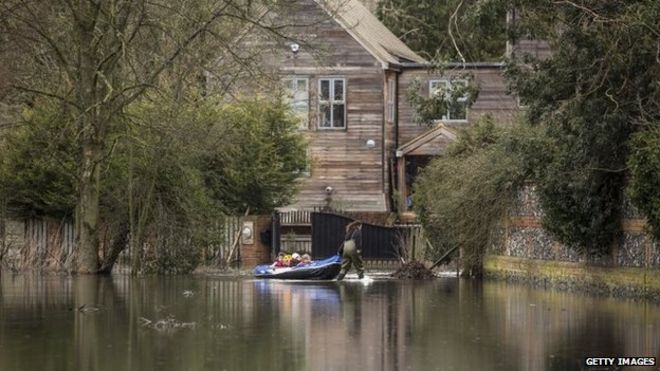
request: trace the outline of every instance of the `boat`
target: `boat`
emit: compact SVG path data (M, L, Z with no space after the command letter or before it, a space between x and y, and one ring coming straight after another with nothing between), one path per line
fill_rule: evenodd
M326 259L313 261L306 265L293 267L273 267L270 265L260 265L254 268L254 274L256 278L277 279L289 279L312 280L329 280L333 279L339 274L341 267L341 256L336 255Z

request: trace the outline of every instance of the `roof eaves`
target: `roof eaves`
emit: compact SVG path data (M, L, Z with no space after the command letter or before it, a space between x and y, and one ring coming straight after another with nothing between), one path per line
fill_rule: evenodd
M361 38L347 25L345 20L341 16L338 9L334 11L327 7L324 0L314 0L318 5L350 35L366 50L375 58L378 60L383 68L387 68L387 66L393 61L388 61L376 52L374 47Z
M393 66L398 66L404 63L408 63L401 60L401 59L409 61L413 63L426 63L426 60L411 50L399 39L397 39L405 48L409 49L410 55L399 55L400 53L390 50L385 46L380 44L375 45L364 37L354 30L358 24L351 25L349 21L344 18L341 13L341 7L345 6L349 3L341 3L336 10L329 9L326 4L328 0L313 0L332 18L368 52L381 63L382 68L387 69ZM390 31L378 19L374 19L381 24L389 33ZM358 6L363 6L358 0L355 4ZM417 59L412 61L410 57Z
M431 129L417 137L400 147L396 151L396 157L402 157L426 144L437 137L439 135L444 135L451 140L456 140L458 134L453 130L445 125L441 123L436 127Z
M501 69L505 67L507 63L501 62L468 62L464 63L458 62L452 62L444 65L445 67L450 68L486 69L489 68L494 68ZM428 62L424 63L412 62L403 62L398 64L399 67L404 68L412 69L425 68L432 68L436 66L432 63Z

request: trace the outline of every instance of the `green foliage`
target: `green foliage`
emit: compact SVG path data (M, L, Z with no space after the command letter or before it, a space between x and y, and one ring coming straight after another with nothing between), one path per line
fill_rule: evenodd
M129 106L126 113L125 132L110 136L102 166L100 212L101 225L108 230L106 243L128 234L129 245L138 252L132 259L139 271L161 273L186 273L195 268L200 261L203 248L216 243L222 237L220 228L224 215L243 211L249 206L253 212L266 212L289 201L295 191L296 179L305 166L305 143L287 106L278 101L254 100L228 104L220 96L191 94L177 99L159 94L149 94ZM34 109L26 110L22 116L23 124L3 138L8 142L0 148L3 193L12 207L23 215L64 216L72 217L77 198L76 181L79 140L61 106L38 101Z
M512 205L519 190L526 181L534 178L537 164L533 158L539 153L543 153L547 145L540 129L521 126L502 128L496 127L491 119L486 117L474 127L461 132L458 140L448 148L446 154L434 160L422 172L415 184L414 205L422 223L439 255L450 248L457 245L462 247L465 267L474 274L480 265L481 259L486 248L496 240L498 228L508 208Z
M38 98L50 99L65 106L72 123L76 126L74 136L79 150L75 162L77 197L76 214L77 224L76 267L79 272L94 273L100 268L98 259L102 228L99 201L103 196L100 188L106 181L102 176L114 149L119 149L129 122L138 120L130 114L140 100L156 92L170 99L163 108L171 108L171 103L188 97L190 91L203 86L213 77L213 83L207 85L224 94L238 80L251 80L258 84L263 60L260 56L261 42L249 42L236 36L251 26L265 38L265 42L290 40L288 20L264 15L272 11L278 12L287 5L271 1L172 1L154 2L141 0L129 1L74 2L57 0L35 3L18 0L4 0L2 4L0 61L12 61L10 68L2 68L0 79L12 87L5 98L6 89L0 88L2 96L1 108L7 103L19 105L30 104ZM36 165L34 178L52 164ZM157 171L149 169L147 184L156 178ZM146 194L154 197L158 194L149 185ZM47 201L44 209L64 200ZM48 175L41 183L50 183L52 175ZM139 226L146 224L145 218L139 217ZM164 184L160 179L154 187Z
M406 99L414 109L415 114L414 119L417 124L431 126L441 119L449 114L464 113L477 99L479 91L471 76L463 75L458 75L448 79L451 86L447 89L440 89L433 94L425 93L420 79L416 79L412 81L406 93Z
M563 243L593 253L605 253L620 232L620 221L631 135L658 116L659 89L658 78L660 71L657 59L657 17L660 13L660 3L645 1L586 1L579 4L530 0L513 2L500 1L505 7L515 5L521 17L514 32L542 36L553 48L553 55L545 60L527 60L528 65L512 65L508 72L512 88L528 107L528 119L531 124L545 126L553 146L548 163L538 180L540 200L544 213L543 226ZM652 178L639 181L653 183Z
M381 0L378 6L377 15L389 29L415 51L431 59L438 60L460 61L464 58L468 62L474 62L492 60L499 60L504 56L506 40L506 10L483 1L475 0L454 0L446 1L424 0ZM456 43L452 42L452 36ZM457 47L461 55L456 51Z
M210 100L197 101L193 99L174 100L160 95L154 96L150 95L132 105L128 113L131 118L125 134L116 138L113 154L103 175L101 207L101 218L108 224L112 224L119 233L129 233L131 249L139 249L131 258L135 271L162 273L185 273L191 271L199 261L202 249L220 236L214 236L212 227L222 220L221 206L203 182L199 158L201 153L211 148L204 144L212 125L219 125L216 105ZM121 225L129 225L127 230L121 231Z
M542 221L544 228L561 242L579 251L595 254L605 253L620 234L624 190L628 181L628 193L633 202L649 221L649 228L657 240L660 223L660 200L658 190L660 186L660 135L658 131L660 93L660 64L657 59L657 20L660 15L660 3L648 1L585 1L580 3L564 2L491 0L488 6L517 9L518 21L511 34L545 38L553 48L553 54L545 60L528 59L512 61L507 70L512 89L527 107L526 124L496 131L487 125L479 125L461 138L444 156L431 164L418 182L416 207L437 246L461 245L476 262L492 238L498 222L523 181L534 181L544 213Z
M118 194L113 203L123 196L124 210L134 209L131 219L138 247L143 240L154 246L151 250L143 251L144 271L160 273L183 273L193 269L198 263L202 248L214 242L221 234L213 227L222 222L222 214L244 213L247 206L254 212L266 212L287 202L295 191L295 184L299 171L305 167L305 144L296 128L296 121L279 101L254 100L231 104L223 103L220 96L193 97L181 102L172 101L159 97L141 101L130 113L139 121L134 122L127 140L117 151L119 177L106 176L105 179L121 179L120 183L110 188L125 189L128 183L134 188ZM126 200L124 195L132 195L132 200ZM157 242L151 242L153 236L158 236Z
M630 170L630 178L627 190L628 194L632 201L647 218L648 225L649 229L656 241L660 241L660 125L656 124L653 128L648 130L637 133L632 137L631 144L631 153L628 163Z
M0 197L6 200L10 209L19 216L32 216L73 217L76 201L76 186L77 176L75 168L78 152L76 133L61 107L40 99L33 108L25 108L18 119L19 125L12 130L7 129L3 131L4 143L0 150Z
M248 206L254 212L270 212L277 206L287 204L296 191L295 181L306 168L306 145L297 128L296 118L289 113L287 107L280 102L270 103L259 100L249 100L237 105L225 106L219 112L220 120L223 124L219 129L218 142L213 144L223 149L215 152L210 151L202 156L204 180L217 199L233 212L242 214Z
M623 190L625 178L624 168L627 148L625 141L629 133L620 116L607 123L592 122L596 117L589 117L592 113L596 113L599 108L584 102L571 111L577 114L573 117L565 117L561 123L552 123L548 130L548 134L554 145L548 162L537 181L540 203L544 211L543 226L563 243L591 253L606 252L613 241L619 235Z

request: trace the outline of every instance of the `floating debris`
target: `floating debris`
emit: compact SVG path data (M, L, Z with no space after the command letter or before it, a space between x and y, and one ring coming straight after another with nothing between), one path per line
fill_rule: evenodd
M211 325L211 328L222 330L229 329L229 325L224 324L220 323L216 324Z
M418 261L413 261L404 264L392 274L392 277L403 279L413 279L417 280L422 279L430 279L435 277L432 271L425 266L422 262Z
M74 309L77 311L83 313L92 313L100 311L101 309L99 306L91 304L84 304Z
M143 327L155 330L161 332L173 332L182 329L196 329L196 322L182 322L177 320L172 316L167 317L169 318L159 320L155 322L146 318L142 317L139 318L140 324Z

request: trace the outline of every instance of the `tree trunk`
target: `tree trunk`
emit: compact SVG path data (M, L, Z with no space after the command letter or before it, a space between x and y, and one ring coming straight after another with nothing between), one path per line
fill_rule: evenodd
M78 260L78 273L96 274L99 268L99 260L98 256L99 240L98 234L100 163L103 153L104 132L101 117L103 105L99 104L100 94L96 81L97 52L94 40L94 33L95 15L92 3L85 0L79 0L75 11L79 18L76 23L76 34L78 41L76 97L80 111L78 119L78 124L81 135L81 148L78 210L79 216L77 236Z
M128 236L128 223L122 223L119 229L119 232L115 235L107 257L102 263L100 268L98 271L99 274L110 274L120 254L126 247L129 239Z
M99 200L99 193L98 184L100 172L98 161L100 157L100 146L87 143L83 144L82 157L82 171L80 181L79 212L78 251L78 273L94 274L99 270L98 250L99 243L98 234Z

